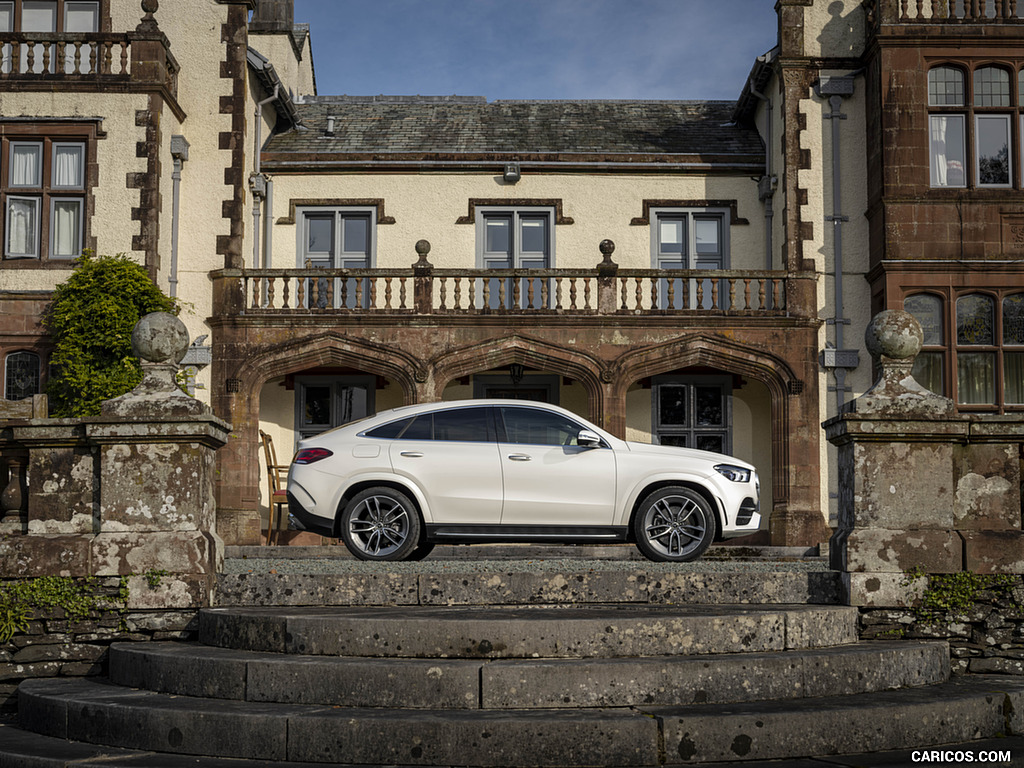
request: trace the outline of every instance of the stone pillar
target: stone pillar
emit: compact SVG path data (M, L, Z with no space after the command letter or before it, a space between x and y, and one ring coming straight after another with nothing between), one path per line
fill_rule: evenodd
M917 321L910 314L895 309L877 314L867 329L866 344L881 374L871 390L848 404L844 413L824 423L827 439L838 447L839 493L839 525L830 542L832 567L844 573L845 597L850 605L883 607L907 605L915 596L906 576L913 568L932 575L967 570L983 572L1024 573L1021 526L1020 445L1024 440L1024 418L957 414L952 401L923 389L911 375L914 360L924 339Z

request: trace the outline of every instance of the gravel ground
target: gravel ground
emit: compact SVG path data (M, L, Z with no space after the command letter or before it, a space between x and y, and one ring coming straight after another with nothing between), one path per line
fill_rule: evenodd
M633 571L647 573L680 572L720 573L739 572L820 572L829 570L827 562L816 560L786 562L747 560L701 560L692 563L676 564L645 561L568 558L505 560L426 560L417 562L375 563L346 558L228 558L224 564L224 574L261 573L296 574L409 573L430 573L521 572Z

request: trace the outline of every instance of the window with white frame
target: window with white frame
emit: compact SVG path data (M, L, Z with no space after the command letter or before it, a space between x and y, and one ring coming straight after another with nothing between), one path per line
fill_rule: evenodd
M477 267L481 269L545 269L554 267L554 208L539 206L521 207L478 207L476 211L477 233ZM514 281L494 278L485 280L482 292L478 299L492 309L509 308L516 305L514 297L518 288L518 308L541 308L545 292L544 278L525 278L518 281L518 286Z
M312 207L299 209L299 266L329 269L365 269L375 266L375 240L376 208L328 208ZM307 289L307 300L322 308L329 306L351 308L367 303L366 280L353 278L310 280Z
M729 209L710 209L651 209L652 225L651 235L652 267L661 270L720 270L729 268ZM711 309L712 295L710 280L687 281L665 277L661 281L659 292L660 309Z
M0 141L0 198L3 208L3 258L9 260L24 259L41 260L74 258L81 254L85 233L86 171L86 142L32 133L27 131L21 136L10 133Z

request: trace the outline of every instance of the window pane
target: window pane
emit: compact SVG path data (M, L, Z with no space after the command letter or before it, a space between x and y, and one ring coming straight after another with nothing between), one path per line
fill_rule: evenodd
M511 247L511 217L486 217L485 222L485 252L494 253L509 254Z
M333 255L334 249L334 216L307 216L307 253L325 254Z
M1018 294L1004 298L1003 303L1003 344L1008 345L1024 345L1024 294Z
M718 218L694 218L694 226L696 243L695 247L697 255L717 255L721 253L720 235L721 223Z
M915 359L912 374L913 378L922 386L938 395L943 395L942 352L922 352Z
M37 354L29 352L16 352L6 356L5 387L5 396L7 400L19 400L31 396L40 392L40 361Z
M659 444L668 446L681 447L687 447L687 440L685 435L659 435Z
M681 219L671 219L659 218L659 253L666 254L683 254L685 251L684 247L685 235L685 221Z
M11 143L11 161L9 178L11 187L19 187L38 188L42 186L42 143L15 143Z
M1007 404L1024 404L1024 353L1015 352L1004 354L1004 399Z
M330 404L331 394L331 385L307 385L304 387L305 399L304 426L329 426L331 422Z
M0 2L0 32L13 32L13 2Z
M958 401L963 404L995 404L995 357L994 353L964 353L957 356L958 378Z
M433 440L433 418L432 414L423 414L416 417L414 421L402 435L403 440Z
M699 386L695 388L696 398L696 422L698 426L715 426L724 424L724 414L722 392L720 387L703 387Z
M55 144L53 151L53 165L52 174L54 187L74 189L82 189L84 182L84 146L76 144Z
M660 385L658 389L659 413L659 425L688 425L687 414L687 396L688 388L684 385Z
M383 425L366 432L367 437L382 438L396 438L402 431L412 420L412 418L406 418Z
M56 32L56 0L24 0L22 7L22 13L21 32Z
M547 218L535 217L523 217L520 222L521 240L521 249L522 253L546 254L548 250L547 245Z
M957 299L957 343L969 345L994 345L994 302L991 297L980 295L968 295Z
M978 185L1010 185L1009 134L1009 118L1005 116L980 116L976 118L977 131Z
M339 426L364 417L368 414L368 398L366 388L359 386L340 386L338 390L336 411L332 426Z
M69 258L78 256L81 251L81 240L82 200L54 200L52 206L52 234L50 246L53 256L60 258Z
M929 106L964 106L964 75L960 70L950 67L938 67L930 71L928 76L929 88Z
M1002 107L1010 105L1010 96L1009 73L1005 70L995 67L985 67L975 71L974 79L974 94L976 106L989 106Z
M932 115L930 121L931 186L936 187L962 187L966 186L964 116L946 116Z
M64 31L71 33L89 33L98 31L98 2L75 1L65 3L65 20Z
M8 196L7 201L6 223L7 223L6 255L13 257L38 257L39 200L31 198L19 198Z
M487 420L488 414L486 408L463 408L453 410L434 412L434 439L446 441L487 442L488 438Z
M540 445L578 445L577 437L581 427L573 421L557 414L548 413L527 408L502 408L501 412L506 432L506 438L510 443Z
M343 218L343 241L342 250L347 253L357 253L364 254L368 252L369 230L369 220L362 217Z
M914 316L921 325L924 335L923 346L938 346L943 344L942 299L934 295L918 294L904 298L904 310Z
M698 434L696 437L696 446L698 450L710 451L717 453L724 453L724 437L720 435L712 435Z

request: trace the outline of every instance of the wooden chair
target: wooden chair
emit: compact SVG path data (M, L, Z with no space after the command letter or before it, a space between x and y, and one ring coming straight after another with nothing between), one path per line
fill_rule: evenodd
M261 430L259 432L265 456L269 496L269 515L267 537L267 544L276 543L279 538L279 533L282 521L287 525L287 517L285 509L288 503L286 492L287 473L289 466L285 464L278 464L272 439L270 435Z

